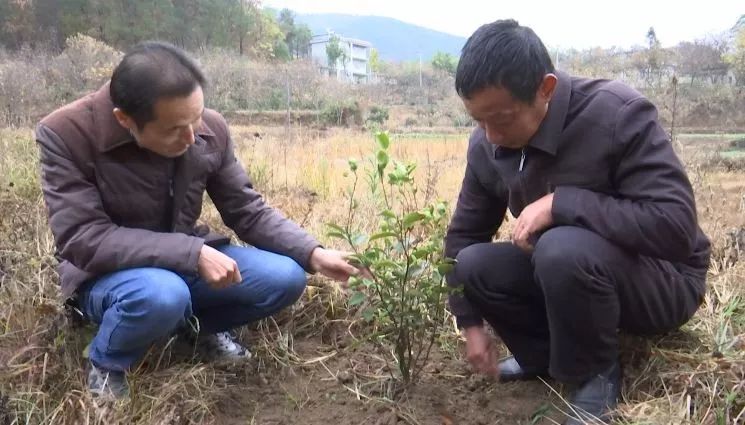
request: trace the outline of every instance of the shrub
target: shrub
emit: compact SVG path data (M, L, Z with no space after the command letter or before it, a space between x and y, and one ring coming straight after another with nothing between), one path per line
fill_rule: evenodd
M375 204L380 220L374 233L367 233L356 229L353 223L359 208L358 195L360 171L355 160L348 161L353 180L348 195L348 218L345 224L329 224L329 235L346 241L354 253L352 259L369 271L369 276L350 279L352 291L348 304L362 306L362 316L375 326L373 341L392 347L392 355L403 383L407 385L415 381L427 361L433 343L444 323L446 286L444 277L452 268L454 261L443 257L443 243L447 222L447 207L444 201L418 207L417 190L414 179L415 163L404 164L388 158L389 139L386 133L379 132L376 136L379 148L369 161L372 166L365 173L370 194ZM390 375L395 378L394 370L389 366Z
M345 126L356 125L362 125L362 114L360 106L357 101L352 102L346 101L344 102L334 102L326 105L320 115L320 119L324 124L331 125L341 125Z
M371 107L366 120L367 122L379 125L383 125L389 118L389 112L387 108L380 106Z

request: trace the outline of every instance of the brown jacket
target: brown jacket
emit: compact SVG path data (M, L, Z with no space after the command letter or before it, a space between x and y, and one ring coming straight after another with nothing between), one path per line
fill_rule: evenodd
M86 280L114 271L134 267L160 267L184 274L195 274L202 244L218 245L229 242L229 238L212 233L205 225L197 225L205 189L225 222L244 241L259 248L290 256L307 270L310 253L320 242L265 204L260 194L255 191L247 175L234 155L233 144L224 118L213 110L205 109L202 127L196 133L195 142L184 155L175 159L165 158L138 146L128 132L114 119L108 84L98 91L61 108L43 119L37 128L36 138L41 150L42 188L49 212L49 222L55 239L63 297L69 296Z

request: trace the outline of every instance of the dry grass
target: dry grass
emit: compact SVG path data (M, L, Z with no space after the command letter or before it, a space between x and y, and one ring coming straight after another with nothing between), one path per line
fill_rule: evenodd
M241 370L223 369L192 360L173 340L157 345L131 377L132 397L130 402L98 407L85 391L82 354L93 328L72 326L64 315L58 301L52 239L47 229L45 213L38 185L36 153L29 130L0 130L0 381L0 425L8 423L127 423L144 424L207 423L215 421L221 407L246 385L264 381L263 375L287 368L324 368L337 351L306 358L296 353L297 342L311 335L333 341L338 332L359 336L365 332L353 312L348 311L342 293L315 277L300 303L278 317L263 322L249 334L241 336L251 340L260 360ZM625 339L626 373L622 424L733 424L745 422L745 264L730 264L723 253L728 229L743 226L743 174L701 167L700 147L683 149L698 198L702 224L714 241L718 252L710 273L710 289L705 302L694 319L680 331L654 340ZM253 138L254 128L238 127L232 128L241 160L269 201L333 247L333 242L324 239L324 224L344 217L347 157L364 158L374 144L372 136L343 130L320 135L298 129L288 136L280 130L264 132L263 140ZM466 134L394 138L394 155L419 163L417 176L423 195L454 202L463 172ZM355 376L366 377L376 385L375 354L367 364L356 364ZM220 222L213 208L206 208L204 220L214 224ZM455 332L442 338L450 349L458 350ZM305 395L291 397L298 410L308 402ZM337 371L322 369L324 376L339 379ZM372 211L360 221L377 220ZM248 406L242 416L251 416Z

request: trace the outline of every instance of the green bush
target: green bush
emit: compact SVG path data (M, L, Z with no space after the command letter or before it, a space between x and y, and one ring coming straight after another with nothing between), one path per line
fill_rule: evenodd
M359 212L358 192L360 172L357 161L349 160L349 167L354 180L348 194L348 218L345 224L329 224L329 236L345 240L354 253L352 260L369 271L369 276L350 279L351 295L349 301L350 306L360 306L362 316L375 327L370 338L386 347L385 352L391 352L400 377L406 386L415 381L426 363L432 346L445 322L445 297L448 291L444 276L452 269L454 261L443 256L443 242L448 220L446 204L442 201L418 207L416 184L414 180L415 163L404 164L391 159L388 152L390 142L386 133L376 133L379 148L369 161L370 166L365 175L370 193L380 220L374 232L368 233L354 227L354 218ZM388 366L391 377L396 378L393 367Z
M333 102L326 105L321 112L320 119L324 124L329 125L347 126L356 125L362 125L362 112L358 102L341 101L339 102Z
M371 107L366 120L367 122L379 125L383 125L389 118L389 112L387 108L380 106Z

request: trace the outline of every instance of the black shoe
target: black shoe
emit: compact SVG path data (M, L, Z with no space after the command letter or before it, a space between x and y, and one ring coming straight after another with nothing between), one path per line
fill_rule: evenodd
M498 365L499 377L499 381L502 382L523 381L536 379L540 376L547 376L547 369L522 368L513 355L501 361Z
M610 368L592 378L577 389L573 394L570 401L571 405L569 413L570 417L565 423L565 425L597 424L601 423L605 424L610 423L612 411L616 408L620 393L621 375L620 363L615 362Z

